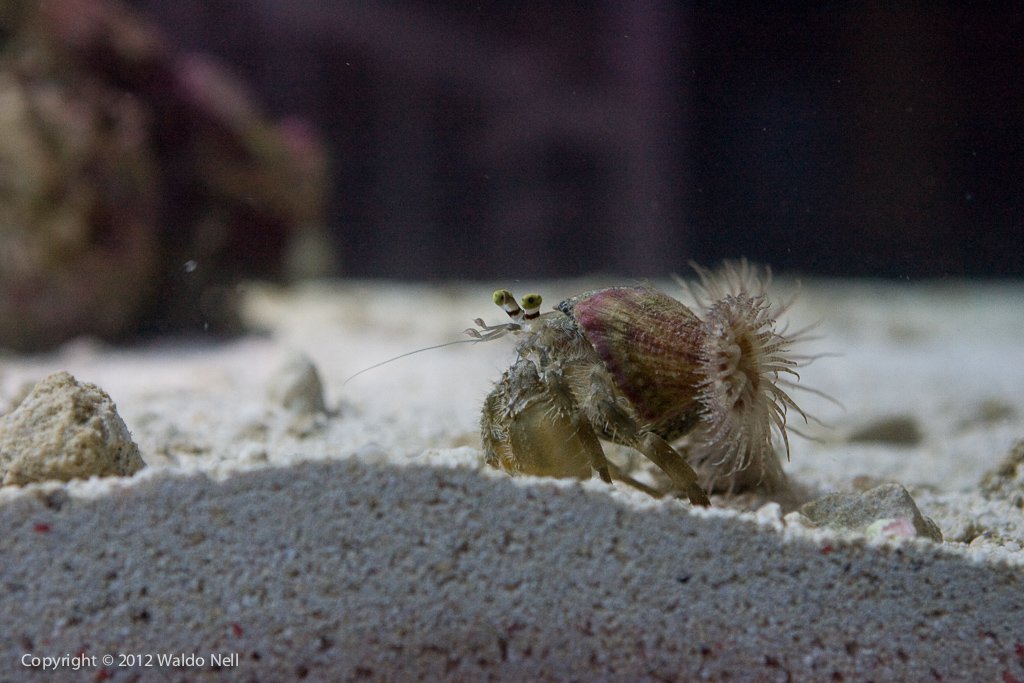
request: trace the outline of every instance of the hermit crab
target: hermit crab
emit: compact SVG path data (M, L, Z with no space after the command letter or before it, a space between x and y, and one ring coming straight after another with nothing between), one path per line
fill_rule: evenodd
M787 415L791 411L808 418L786 391L798 380L797 369L812 357L794 355L791 348L804 334L787 335L776 320L791 304L773 305L765 292L771 275L743 262L725 264L716 274L697 268L701 283L687 286L695 300L697 312L668 295L648 286L615 287L587 292L558 303L551 312L540 313L542 298L534 293L522 297L522 306L508 290L497 290L492 297L512 321L491 326L478 319L466 333L474 340L485 341L508 335L517 337L516 358L484 401L481 419L481 435L486 462L511 473L587 479L595 472L606 482L618 479L647 489L604 456L601 439L637 450L668 475L675 492L686 495L693 504L709 505L707 491L762 487L770 490L784 487L785 479L772 434L788 454Z

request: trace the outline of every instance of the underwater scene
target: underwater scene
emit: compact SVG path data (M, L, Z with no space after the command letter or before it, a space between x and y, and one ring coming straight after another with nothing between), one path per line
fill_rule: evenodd
M512 680L987 680L1024 681L1024 74L1024 14L1018 2L975 7L851 4L413 2L10 0L0 8L0 518L5 527L0 680Z

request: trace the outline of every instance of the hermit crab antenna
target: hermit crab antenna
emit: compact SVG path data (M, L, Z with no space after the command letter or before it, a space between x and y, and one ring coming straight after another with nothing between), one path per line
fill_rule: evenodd
M538 294L528 294L524 296L522 308L510 291L502 289L494 292L492 296L493 302L504 310L512 322L495 325L487 325L480 317L474 320L475 328L468 328L463 332L470 338L451 341L407 352L365 368L347 378L343 384L368 371L402 358L422 352L462 343L470 343L494 340L510 333L515 333L525 329L531 329L530 323L542 317L539 310L542 303L542 297Z
M412 355L427 351L434 350L457 344L478 342L487 339L479 334L476 330L471 329L466 331L468 333L473 332L470 339L460 339L413 350L374 364L359 371L351 375L343 381L342 386L346 385L351 380L371 370L375 369L392 362Z

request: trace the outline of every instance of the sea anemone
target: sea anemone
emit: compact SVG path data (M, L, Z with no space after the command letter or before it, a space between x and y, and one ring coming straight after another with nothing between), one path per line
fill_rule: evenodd
M785 488L786 482L774 441L775 434L789 457L787 422L789 411L795 412L806 422L808 417L787 392L798 378L797 369L811 360L810 356L794 355L793 346L807 338L807 329L788 335L786 327L777 327L778 318L792 305L792 299L780 304L771 303L766 292L771 280L770 270L761 271L742 260L738 262L726 262L715 274L694 266L700 277L700 284L683 283L696 301L705 328L698 361L697 398L702 408L699 422L688 438L691 459L707 489L733 491L754 487L777 491Z

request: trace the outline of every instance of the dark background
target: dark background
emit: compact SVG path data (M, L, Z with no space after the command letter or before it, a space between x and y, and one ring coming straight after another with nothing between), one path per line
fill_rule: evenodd
M740 255L796 273L903 278L1024 275L1024 3L858 3L793 4L634 2L361 2L298 0L137 0L178 43L218 55L247 80L273 115L304 114L319 126L331 149L333 188L328 214L341 275L433 279L563 276L602 272L645 278L685 270L689 258L705 264Z

